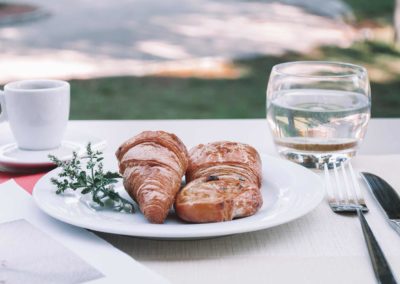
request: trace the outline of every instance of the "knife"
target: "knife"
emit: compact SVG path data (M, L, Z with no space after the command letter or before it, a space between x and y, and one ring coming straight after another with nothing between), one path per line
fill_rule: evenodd
M361 175L367 184L369 188L373 195L380 205L384 212L390 225L400 234L400 197L392 187L384 180L378 176L367 172L362 172Z

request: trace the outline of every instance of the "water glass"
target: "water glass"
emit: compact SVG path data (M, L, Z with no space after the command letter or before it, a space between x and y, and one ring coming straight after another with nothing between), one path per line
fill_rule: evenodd
M371 101L370 86L366 69L360 66L346 63L318 61L301 61L279 64L274 66L271 72L267 89L267 118L275 144L280 155L286 158L309 168L321 168L325 162L330 168L335 163L337 165L355 155L358 148L365 134L370 116Z

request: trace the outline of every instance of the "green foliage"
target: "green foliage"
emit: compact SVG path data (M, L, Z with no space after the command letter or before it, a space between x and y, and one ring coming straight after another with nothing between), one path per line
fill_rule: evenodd
M394 10L395 0L344 0L352 9L358 21L375 21L382 24L391 24L393 16Z
M93 202L103 207L107 204L110 204L114 210L120 211L133 212L134 208L133 204L119 195L114 189L114 185L121 177L118 173L112 172L104 172L102 160L103 160L102 153L91 149L91 145L90 142L87 146L87 157L81 158L86 160L85 166L83 165L76 152L73 152L73 156L71 160L67 161L60 161L57 157L50 155L49 157L51 161L61 168L61 172L58 174L58 178L52 178L51 181L57 188L56 194L61 194L70 189L75 191L80 190L82 194L91 194Z

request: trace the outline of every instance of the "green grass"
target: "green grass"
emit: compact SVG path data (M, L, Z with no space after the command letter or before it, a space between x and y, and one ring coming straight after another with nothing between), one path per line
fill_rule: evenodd
M188 78L188 79L153 77L122 77L71 81L72 102L71 109L71 119L170 119L193 118L265 118L265 92L269 74L272 66L281 62L300 60L331 60L348 62L363 65L372 70L370 75L372 94L372 116L377 117L400 117L400 74L392 67L397 63L400 67L400 52L392 45L380 42L359 42L348 48L344 49L336 47L322 47L308 55L290 54L280 57L261 57L236 61L237 65L243 67L249 71L244 77L237 79L227 79L221 80ZM373 75L377 71L386 78L384 81Z
M268 73L271 66L290 59L285 57L279 58L266 57L255 60L240 61L240 65L248 66L251 71L249 75L239 79L226 79L220 80L187 78L189 79L153 77L125 77L83 80L71 80L72 103L70 116L74 119L146 119L187 118L250 118L265 117L265 91Z
M86 81L72 81L72 98L71 117L75 119L148 119L181 118L224 118L235 117L239 118L264 116L263 111L264 100L263 89L258 78L249 77L237 80L217 80L183 79L148 77L143 78L127 77L98 79Z

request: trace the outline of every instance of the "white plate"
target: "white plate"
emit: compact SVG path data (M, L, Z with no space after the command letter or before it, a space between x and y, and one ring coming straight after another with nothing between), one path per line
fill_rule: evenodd
M72 152L76 151L79 157L80 156L86 153L86 147L88 142L91 142L93 150L103 150L106 146L106 141L86 134L71 131L67 131L64 136L64 138L60 147L52 150L36 151L22 150L18 148L10 132L5 132L0 139L0 166L10 170L26 170L47 167L55 165L48 158L49 154L54 155L62 160L69 160L72 156Z
M314 209L322 200L325 193L323 183L316 174L298 165L282 159L266 156L262 158L263 164L263 182L262 191L264 202L263 206L255 215L248 217L227 222L200 224L188 224L181 221L171 212L165 223L161 225L149 223L139 211L134 214L120 213L107 210L95 211L80 200L80 195L74 193L62 195L55 194L55 188L50 182L50 178L55 177L60 170L54 169L38 181L33 191L33 196L36 203L43 211L55 218L70 224L97 231L111 233L149 238L172 239L184 239L203 238L221 236L260 230L286 223L302 216ZM114 171L118 168L115 159L106 157L105 162L105 168ZM128 197L121 185L117 186L117 191Z

